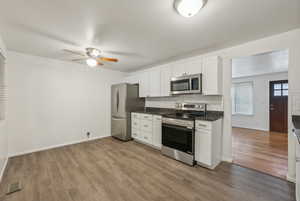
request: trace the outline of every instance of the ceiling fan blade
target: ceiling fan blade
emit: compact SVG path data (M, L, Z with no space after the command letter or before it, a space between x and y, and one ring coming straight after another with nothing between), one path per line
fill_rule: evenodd
M97 63L98 66L103 66L104 64L98 61L98 65Z
M101 56L98 60L106 61L111 62L118 62L118 59L114 58L102 57Z
M73 54L74 54L82 56L86 56L87 55L83 52L75 51L73 50L63 49L63 51Z

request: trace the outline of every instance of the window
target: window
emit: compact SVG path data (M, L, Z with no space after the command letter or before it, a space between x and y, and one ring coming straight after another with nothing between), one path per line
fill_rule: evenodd
M253 115L253 82L244 82L242 83L233 83L232 92L232 114L252 115Z

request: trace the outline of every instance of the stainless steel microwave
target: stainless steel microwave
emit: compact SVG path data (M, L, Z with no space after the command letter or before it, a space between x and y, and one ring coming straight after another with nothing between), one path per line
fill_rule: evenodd
M170 84L170 90L172 95L183 94L187 94L202 93L202 74L194 74L192 75L188 75L177 77L172 78Z

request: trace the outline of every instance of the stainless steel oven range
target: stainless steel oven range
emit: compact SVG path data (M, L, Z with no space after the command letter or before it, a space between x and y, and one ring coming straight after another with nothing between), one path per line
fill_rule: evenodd
M205 115L206 109L206 104L177 103L176 106L177 112L172 114L165 115L162 119L162 147L161 152L165 155L185 163L189 165L193 166L195 162L194 158L195 142L195 119L197 116L201 116Z
M194 165L194 138L195 140L194 131L194 120L185 120L169 118L162 118L162 148L161 150L163 154L190 165Z

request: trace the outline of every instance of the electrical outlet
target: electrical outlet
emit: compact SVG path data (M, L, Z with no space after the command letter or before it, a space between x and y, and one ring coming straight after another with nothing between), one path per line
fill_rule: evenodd
M90 136L90 132L87 132L86 134L88 139Z

